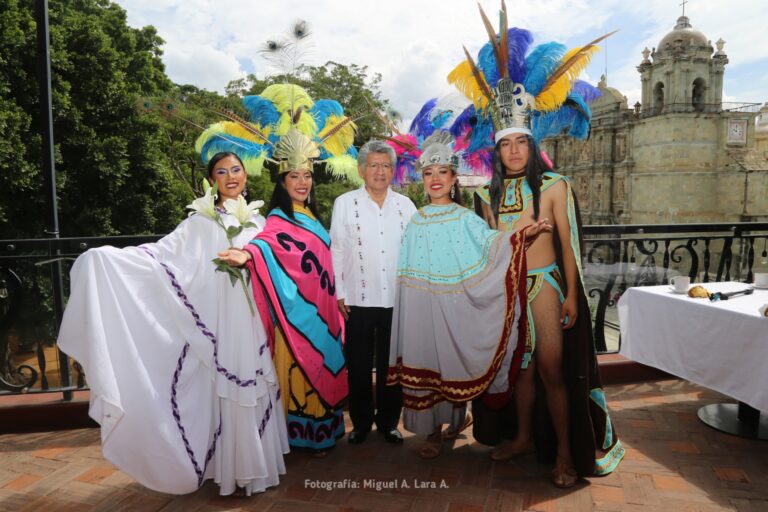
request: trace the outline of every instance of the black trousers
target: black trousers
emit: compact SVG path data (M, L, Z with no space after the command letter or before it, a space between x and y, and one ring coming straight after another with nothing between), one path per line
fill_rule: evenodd
M370 431L374 422L381 433L397 427L399 421L402 403L402 392L400 386L385 386L389 360L391 325L393 308L367 307L352 306L346 325L345 355L347 363L349 386L349 413L354 429L363 432ZM376 391L375 404L373 399L372 372L375 359L376 371Z

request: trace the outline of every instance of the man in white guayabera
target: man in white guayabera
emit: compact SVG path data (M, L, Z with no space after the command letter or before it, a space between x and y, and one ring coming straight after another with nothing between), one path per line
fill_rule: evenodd
M330 232L332 241L331 247L339 308L346 321L345 353L347 360L349 384L349 411L353 429L349 436L349 442L354 445L364 442L374 423L389 443L402 443L402 436L397 428L401 410L402 398L400 386L385 386L389 358L391 325L395 294L395 278L402 235L416 208L409 198L390 189L396 162L396 154L388 144L378 140L371 140L361 147L358 157L358 170L365 183L360 188L339 196L334 203ZM374 403L371 369L376 362L376 395Z

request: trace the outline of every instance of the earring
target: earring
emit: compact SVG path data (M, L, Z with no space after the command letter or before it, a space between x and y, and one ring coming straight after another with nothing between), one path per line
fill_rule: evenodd
M307 200L307 204L311 204L311 196L308 195Z
M450 191L450 196L451 200L453 200L455 196L455 187L452 187Z
M248 195L248 191L247 187L243 189L242 195L244 199L247 199Z

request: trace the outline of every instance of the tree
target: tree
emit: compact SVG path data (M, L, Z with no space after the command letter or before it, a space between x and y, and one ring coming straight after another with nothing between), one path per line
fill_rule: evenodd
M50 2L51 59L55 142L61 231L65 235L96 235L166 231L176 223L183 209L174 196L177 191L166 164L157 124L139 113L135 107L139 97L169 91L172 85L160 59L162 41L152 27L137 29L127 26L125 10L105 0L75 0ZM0 13L0 25L3 31L0 88L4 141L12 141L2 151L13 158L0 158L0 227L6 237L44 236L46 205L40 166L39 113L34 15L31 1L8 0Z
M49 5L54 136L58 184L60 229L63 236L152 233L169 231L184 214L184 203L178 200L178 183L170 171L158 122L139 113L136 107L139 97L161 95L173 88L160 59L162 41L153 27L129 28L124 9L105 0L53 0ZM0 147L0 238L46 238L47 201L41 167L41 146L39 123L38 57L36 53L36 26L32 0L4 0L0 9ZM17 260L13 267L23 278L24 304L15 324L24 344L52 338L56 328L50 300L50 281L44 271L23 260Z
M270 85L287 81L305 88L313 99L332 99L337 101L345 108L345 113L353 117L362 116L356 122L358 129L355 139L355 145L359 147L371 138L380 137L388 131L373 110L372 106L381 112L385 111L388 102L381 97L379 85L382 77L378 72L368 77L368 67L354 64L346 65L329 60L324 66L301 66L297 76L288 76L281 74L269 76L264 79L259 79L252 74L243 79L230 82L226 88L226 94L231 96L257 95Z

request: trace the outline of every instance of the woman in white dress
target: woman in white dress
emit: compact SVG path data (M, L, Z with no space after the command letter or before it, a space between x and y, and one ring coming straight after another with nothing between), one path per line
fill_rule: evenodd
M214 479L223 495L256 493L279 483L279 475L285 472L283 454L289 451L280 394L264 327L239 283L232 284L227 273L217 272L213 259L226 247L246 245L261 229L265 223L252 202L243 217L246 174L241 159L233 153L218 153L208 163L208 179L215 188L190 206L198 210L157 243L125 248L103 247L87 251L76 260L71 271L71 292L59 334L58 346L84 367L90 389L90 416L100 424L104 457L142 484L156 491L177 494L193 492L208 479ZM224 228L244 226L240 233L229 241ZM222 208L227 200L241 209L230 214ZM212 192L218 189L214 210Z

